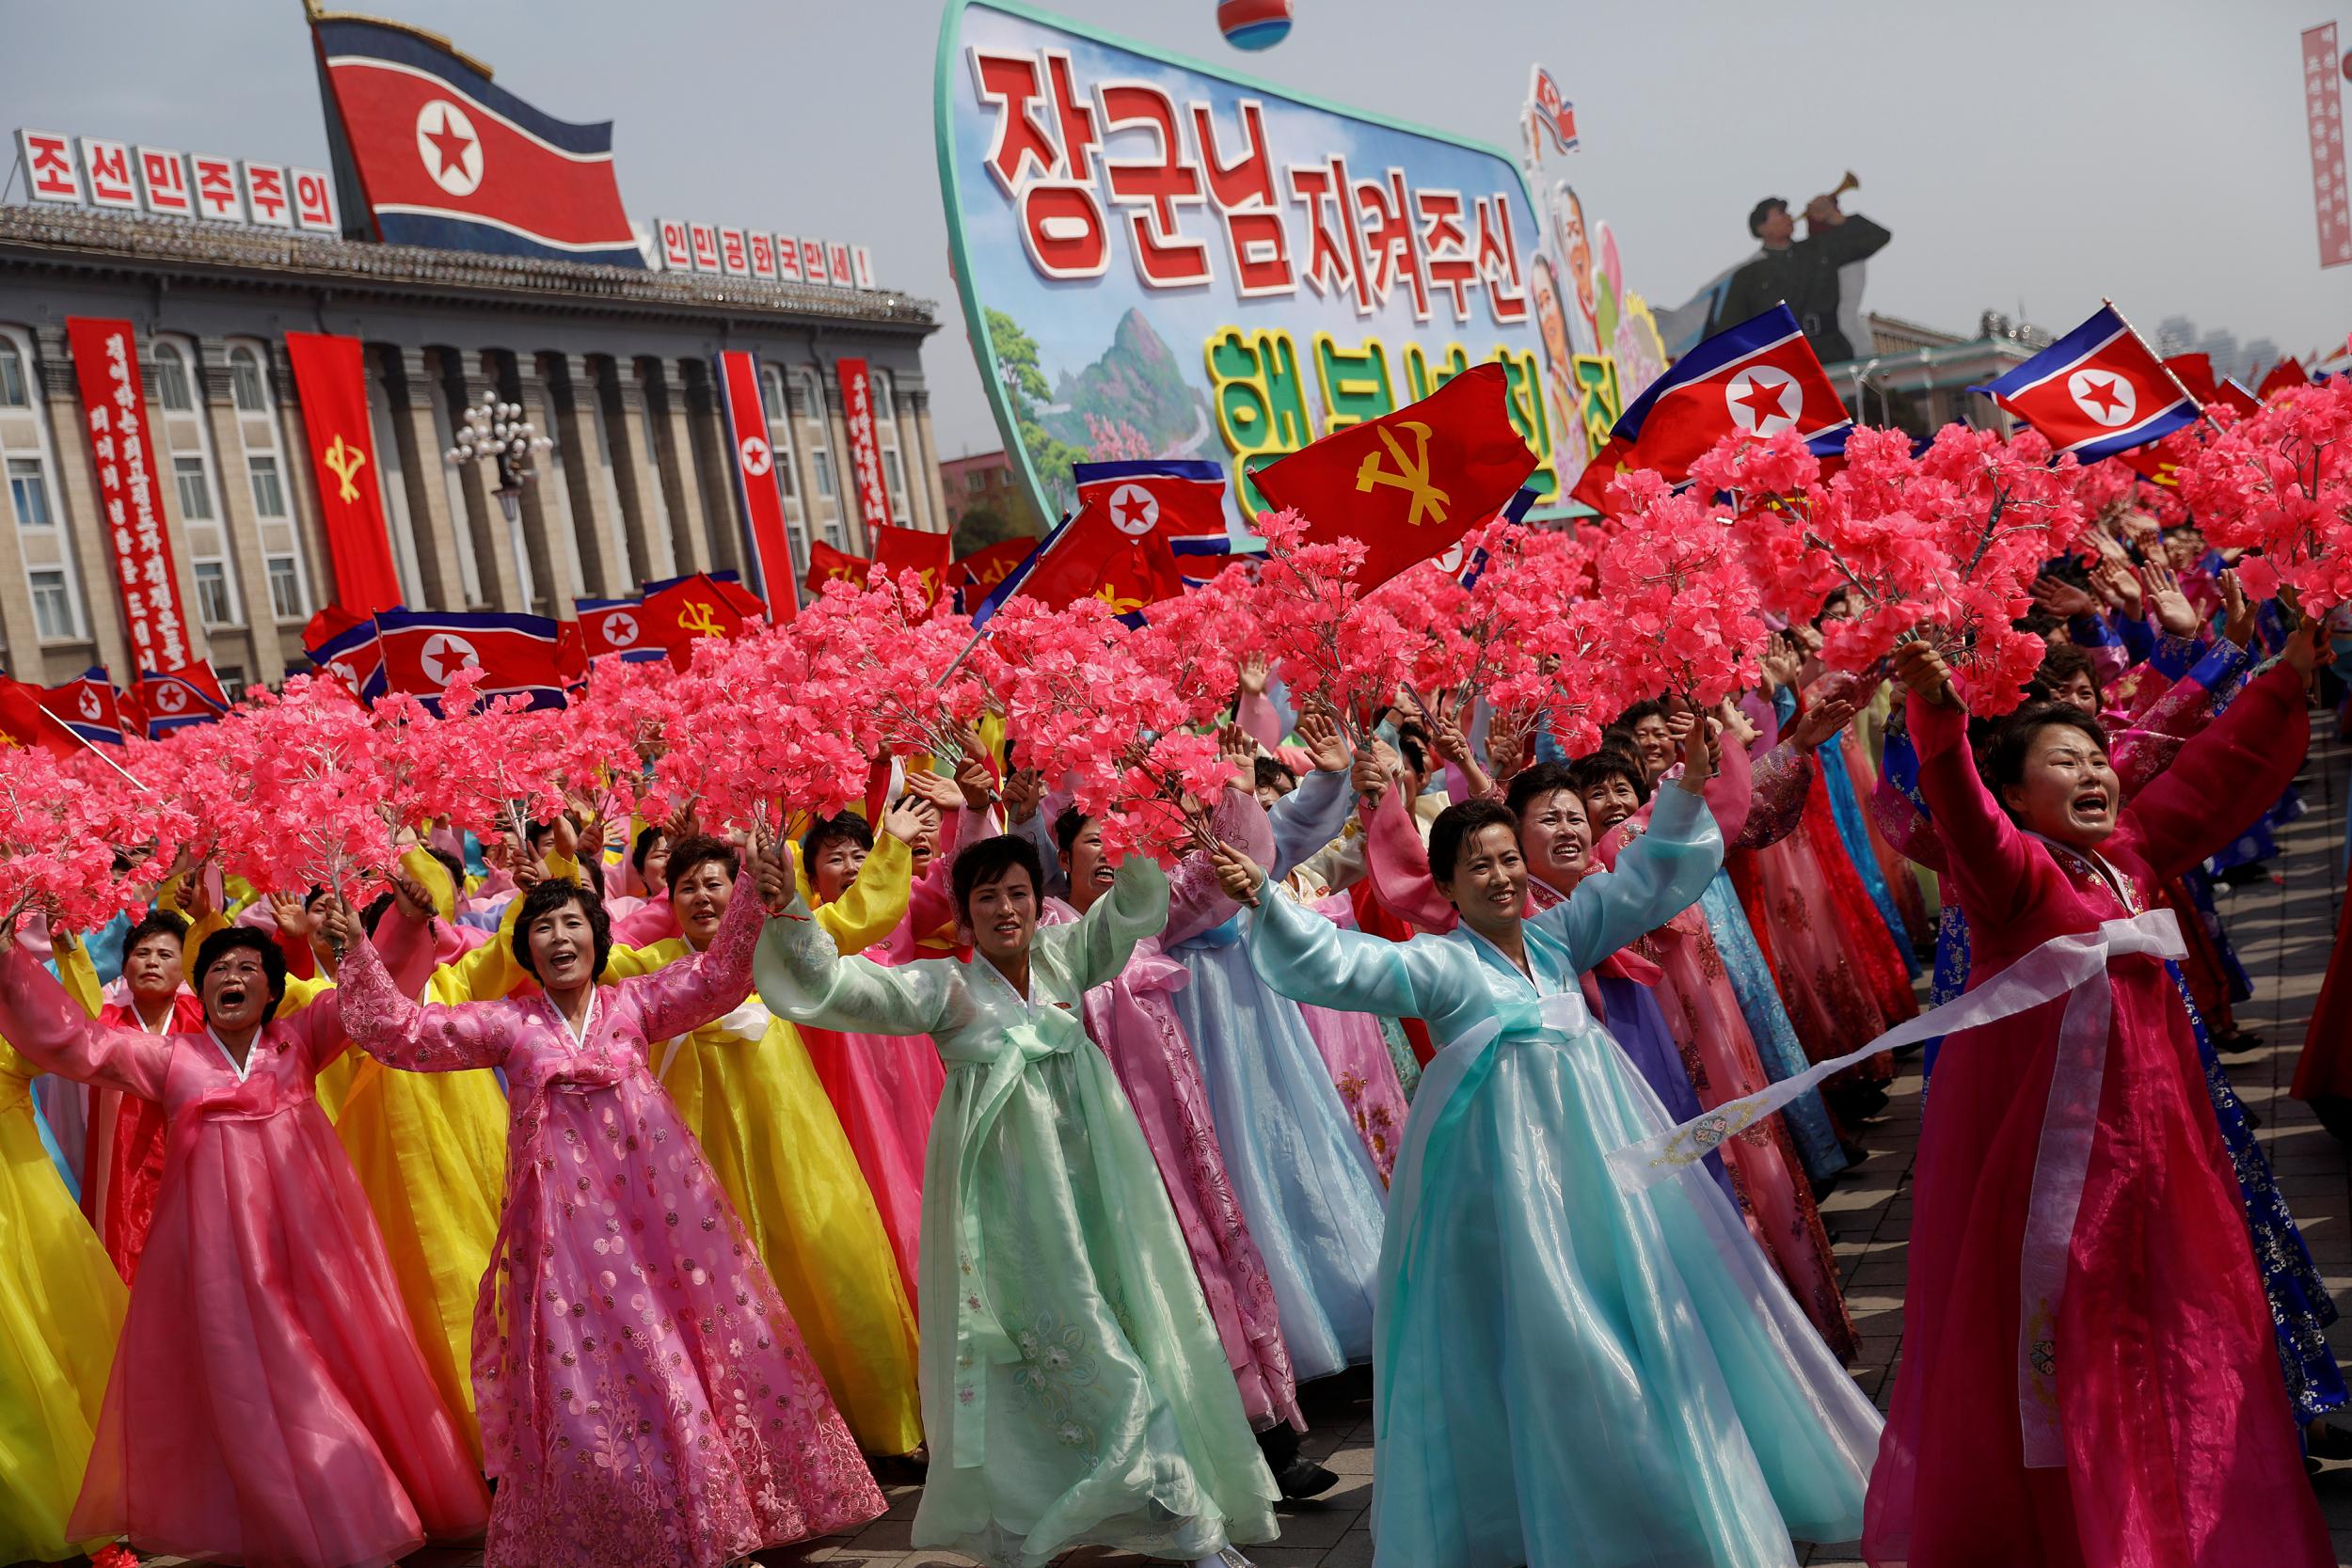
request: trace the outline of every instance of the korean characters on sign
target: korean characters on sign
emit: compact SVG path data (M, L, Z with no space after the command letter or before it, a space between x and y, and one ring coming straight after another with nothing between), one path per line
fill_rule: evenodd
M18 129L17 147L33 201L138 212L155 217L193 218L329 235L340 232L332 182L324 171L37 130Z
M654 220L648 261L661 270L871 290L877 287L870 250L866 246L784 233L699 223L664 216Z
M1072 281L1104 277L1115 249L1123 249L1145 288L1168 292L1222 283L1243 298L1276 298L1307 291L1348 302L1357 315L1369 318L1395 300L1408 302L1415 323L1524 325L1530 309L1518 232L1512 193L1416 185L1400 168L1352 167L1345 152L1278 161L1270 150L1264 103L1245 96L1228 112L1199 99L1181 102L1155 82L1081 80L1068 54L1052 48L1020 51L973 44L964 51L975 91L993 124L986 167L1003 198L1015 207L1029 264L1046 278Z

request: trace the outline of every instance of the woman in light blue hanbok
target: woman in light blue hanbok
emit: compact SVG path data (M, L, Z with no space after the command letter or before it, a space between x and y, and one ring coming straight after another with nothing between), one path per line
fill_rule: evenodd
M1690 785L1662 790L1647 833L1560 906L1523 920L1528 879L1511 814L1489 800L1450 807L1432 832L1431 851L1462 925L1401 944L1343 932L1273 891L1237 851L1218 855L1229 890L1253 891L1249 956L1272 987L1314 1005L1422 1017L1442 1043L1414 1102L1393 1183L1380 1270L1375 1382L1375 1562L1398 1568L1566 1568L1595 1563L1752 1568L1794 1564L1792 1541L1856 1538L1880 1420L1813 1329L1721 1190L1695 1163L1636 1194L1614 1181L1605 1156L1667 1126L1659 1100L1584 1008L1578 972L1693 902L1720 864L1723 841L1697 791L1708 767L1700 742Z
M1243 915L1169 947L1191 977L1170 999L1200 1060L1216 1130L1237 1199L1265 1263L1295 1376L1301 1385L1372 1358L1375 1286L1385 1205L1381 1178L1296 1003L1266 988L1242 948ZM1309 714L1298 722L1320 765L1269 811L1278 877L1325 847L1343 830L1352 801L1348 753L1334 729Z

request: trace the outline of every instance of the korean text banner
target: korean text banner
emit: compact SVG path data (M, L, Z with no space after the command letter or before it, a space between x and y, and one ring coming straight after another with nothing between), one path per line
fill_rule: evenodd
M1511 420L1542 461L1530 482L1549 505L1562 501L1533 282L1541 229L1519 170L1500 150L1358 113L1152 51L1004 0L965 0L947 8L937 64L939 164L959 288L998 421L1046 517L1071 511L1073 462L1174 458L1216 460L1233 476L1229 494L1244 517L1264 504L1245 476L1319 436L1419 401L1470 364L1500 360L1507 374Z
M188 629L164 514L159 503L151 441L132 324L121 319L69 317L66 326L82 398L101 503L135 668L176 671L189 661Z

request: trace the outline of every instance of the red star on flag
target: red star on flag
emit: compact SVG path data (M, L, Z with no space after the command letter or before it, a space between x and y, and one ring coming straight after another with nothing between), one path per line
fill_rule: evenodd
M2118 407L2124 406L2125 400L2116 395L2116 382L2110 378L2105 381L2094 383L2086 381L2083 395L2085 401L2098 404L2103 415L2111 416Z
M1773 384L1760 378L1752 379L1746 392L1732 401L1751 409L1756 425L1760 427L1770 420L1786 417L1785 394L1794 384L1788 380Z
M433 143L439 162L434 172L437 178L453 166L462 170L466 150L474 145L473 139L451 129L448 114L445 109L438 119L438 128L426 134L427 139Z

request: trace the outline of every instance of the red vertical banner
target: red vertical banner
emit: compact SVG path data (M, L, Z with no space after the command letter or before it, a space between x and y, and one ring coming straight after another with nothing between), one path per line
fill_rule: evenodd
M725 351L714 356L722 394L720 400L731 451L737 492L747 523L759 579L771 623L792 621L798 609L796 576L774 465L777 459L770 441L760 393L757 361L748 351Z
M389 534L369 413L362 343L356 338L289 331L285 341L298 393L320 502L320 515L336 587L335 603L360 619L401 604L403 598Z
M872 393L867 363L863 357L842 357L835 364L843 398L846 428L852 457L862 515L870 529L877 525L888 526L893 522L876 433Z
M2302 32L2302 79L2307 113L2321 265L2325 267L2352 263L2352 192L2348 192L2341 90L2337 74L2337 30L2332 23Z
M97 480L99 500L114 563L131 649L140 670L177 671L190 662L186 618L157 495L147 414L138 372L133 325L128 320L73 317L66 322Z

